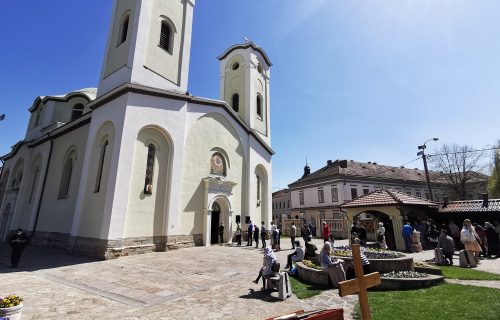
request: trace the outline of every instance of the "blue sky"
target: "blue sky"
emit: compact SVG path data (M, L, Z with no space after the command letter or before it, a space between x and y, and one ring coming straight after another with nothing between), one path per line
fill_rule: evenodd
M216 57L231 45L243 42L244 35L265 49L274 65L271 70L271 112L272 146L276 153L273 159L273 188L284 187L301 176L306 156L313 171L325 165L328 159L349 159L398 166L416 158L417 146L432 137L439 137L436 147L443 143L467 144L479 148L493 145L500 137L500 5L499 1L423 0L362 1L307 0L197 0L194 17L189 86L190 94L219 99L219 64ZM11 145L24 137L29 114L28 110L36 96L58 94L85 87L97 86L111 13L111 0L62 1L4 0L2 4L0 66L0 111L8 117L0 123L0 154L8 153ZM423 163L419 160L406 165L421 168Z

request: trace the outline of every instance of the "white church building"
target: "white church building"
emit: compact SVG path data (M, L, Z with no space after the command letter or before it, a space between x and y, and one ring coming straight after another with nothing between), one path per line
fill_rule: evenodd
M64 95L37 97L29 110L31 114L25 138L13 146L11 152L0 158L4 162L0 180L0 239L5 240L16 228L22 228L30 234L34 244L66 249L70 252L105 259L136 253L168 250L174 248L217 243L218 226L225 223L224 242L230 242L235 231L237 221L241 220L243 229L248 221L271 223L271 156L269 82L271 62L263 50L251 42L232 46L220 56L220 101L193 96L187 93L194 0L115 0L107 44L98 87L78 90Z

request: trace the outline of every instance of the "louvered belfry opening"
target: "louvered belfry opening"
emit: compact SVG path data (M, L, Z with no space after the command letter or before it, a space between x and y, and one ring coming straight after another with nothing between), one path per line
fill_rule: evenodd
M171 30L169 26L165 23L163 23L161 24L161 28L160 41L159 46L168 52L171 53L170 46Z

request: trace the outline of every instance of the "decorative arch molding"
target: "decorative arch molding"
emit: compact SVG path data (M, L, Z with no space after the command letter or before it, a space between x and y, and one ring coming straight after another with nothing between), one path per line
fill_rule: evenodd
M20 184L19 180L20 174L21 176L21 180L22 180L22 176L24 172L24 162L25 162L23 157L20 157L16 162L14 166L13 167L12 173L8 182L7 189L15 189L13 188L19 189L21 185L22 181L21 182ZM15 188L14 186L15 183Z

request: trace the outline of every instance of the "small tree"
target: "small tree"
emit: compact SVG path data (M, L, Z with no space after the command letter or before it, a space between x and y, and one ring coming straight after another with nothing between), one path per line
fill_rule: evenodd
M480 151L474 150L471 146L454 144L445 144L439 149L434 150L434 155L428 155L428 158L431 163L434 170L446 181L461 200L466 200L466 187L467 183L474 179L482 176L481 172L485 169L486 166L483 161L486 155L485 151Z
M496 149L493 153L493 159L491 175L488 181L488 192L491 198L500 198L500 150ZM500 141L498 141L496 148L500 147Z

